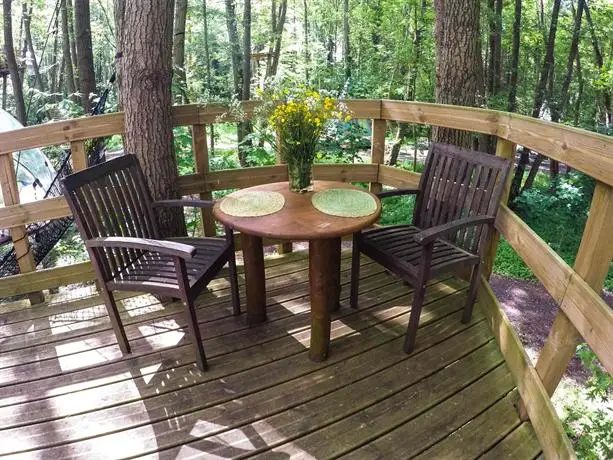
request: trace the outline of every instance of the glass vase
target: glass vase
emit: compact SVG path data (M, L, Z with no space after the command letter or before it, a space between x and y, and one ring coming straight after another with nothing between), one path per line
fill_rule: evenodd
M291 192L304 193L313 190L312 171L313 161L301 158L288 158L287 161L288 166L289 188Z

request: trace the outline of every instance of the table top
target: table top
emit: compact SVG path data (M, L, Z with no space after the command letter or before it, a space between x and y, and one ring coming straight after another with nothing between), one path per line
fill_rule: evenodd
M244 233L261 237L285 239L294 241L335 238L354 233L375 223L381 214L381 204L379 199L373 195L377 204L377 209L374 213L364 217L339 217L326 214L313 207L311 200L314 193L328 189L339 188L354 189L370 193L364 189L347 183L331 181L314 181L313 191L304 193L290 192L288 182L271 183L243 189L239 192L255 190L280 192L285 198L284 207L279 211L268 215L255 217L239 217L231 216L221 211L220 204L221 200L216 203L213 210L214 215L220 222Z

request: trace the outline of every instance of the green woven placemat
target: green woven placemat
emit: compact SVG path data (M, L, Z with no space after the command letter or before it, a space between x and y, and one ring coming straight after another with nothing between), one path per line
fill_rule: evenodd
M362 217L367 216L373 213L377 210L377 204L374 198L369 194L359 190L338 188L340 189L330 189L315 193L312 198L312 203L315 208L324 213L335 216L344 217Z
M255 217L267 215L277 212L282 209L285 203L285 198L281 193L269 191L246 191L244 192L237 192L227 196L221 201L220 209L226 214L237 217Z

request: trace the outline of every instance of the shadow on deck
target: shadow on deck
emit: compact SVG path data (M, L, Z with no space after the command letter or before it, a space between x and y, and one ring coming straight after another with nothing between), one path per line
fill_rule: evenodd
M309 341L308 265L303 252L267 260L268 323L248 329L244 316L233 318L226 279L216 279L198 301L198 313L211 370L198 372L183 330L183 307L177 303L162 305L149 295L125 299L120 306L134 353L122 359L100 298L92 297L28 309L0 306L3 324L0 328L0 452L30 458L110 458L140 456L167 458L220 458L258 456L269 459L346 457L351 458L474 458L478 457L533 459L542 452L530 423L521 423L514 406L518 398L514 381L478 306L470 325L460 323L465 284L451 278L430 285L414 354L407 356L401 350L411 299L410 288L384 272L381 267L364 258L358 313L348 307L350 253L343 252L341 310L333 315L330 357L325 363L312 363L307 356Z

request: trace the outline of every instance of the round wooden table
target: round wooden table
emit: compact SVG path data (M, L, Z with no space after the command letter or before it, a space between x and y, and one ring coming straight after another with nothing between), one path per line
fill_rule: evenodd
M250 325L266 321L266 301L265 278L262 237L294 241L309 241L309 269L311 312L311 342L309 356L313 361L322 361L327 358L330 339L330 313L338 307L340 292L340 263L341 237L363 229L373 224L378 219L381 212L381 202L373 195L377 204L376 212L365 217L353 218L331 216L319 211L311 204L311 198L315 192L333 188L345 188L366 191L363 189L346 183L327 181L314 181L313 192L297 193L289 191L288 182L266 184L249 188L241 191L272 191L282 193L285 198L284 207L276 213L257 217L234 217L220 210L220 201L215 204L213 212L215 217L224 224L241 232L241 239L244 261L247 301L247 320Z

